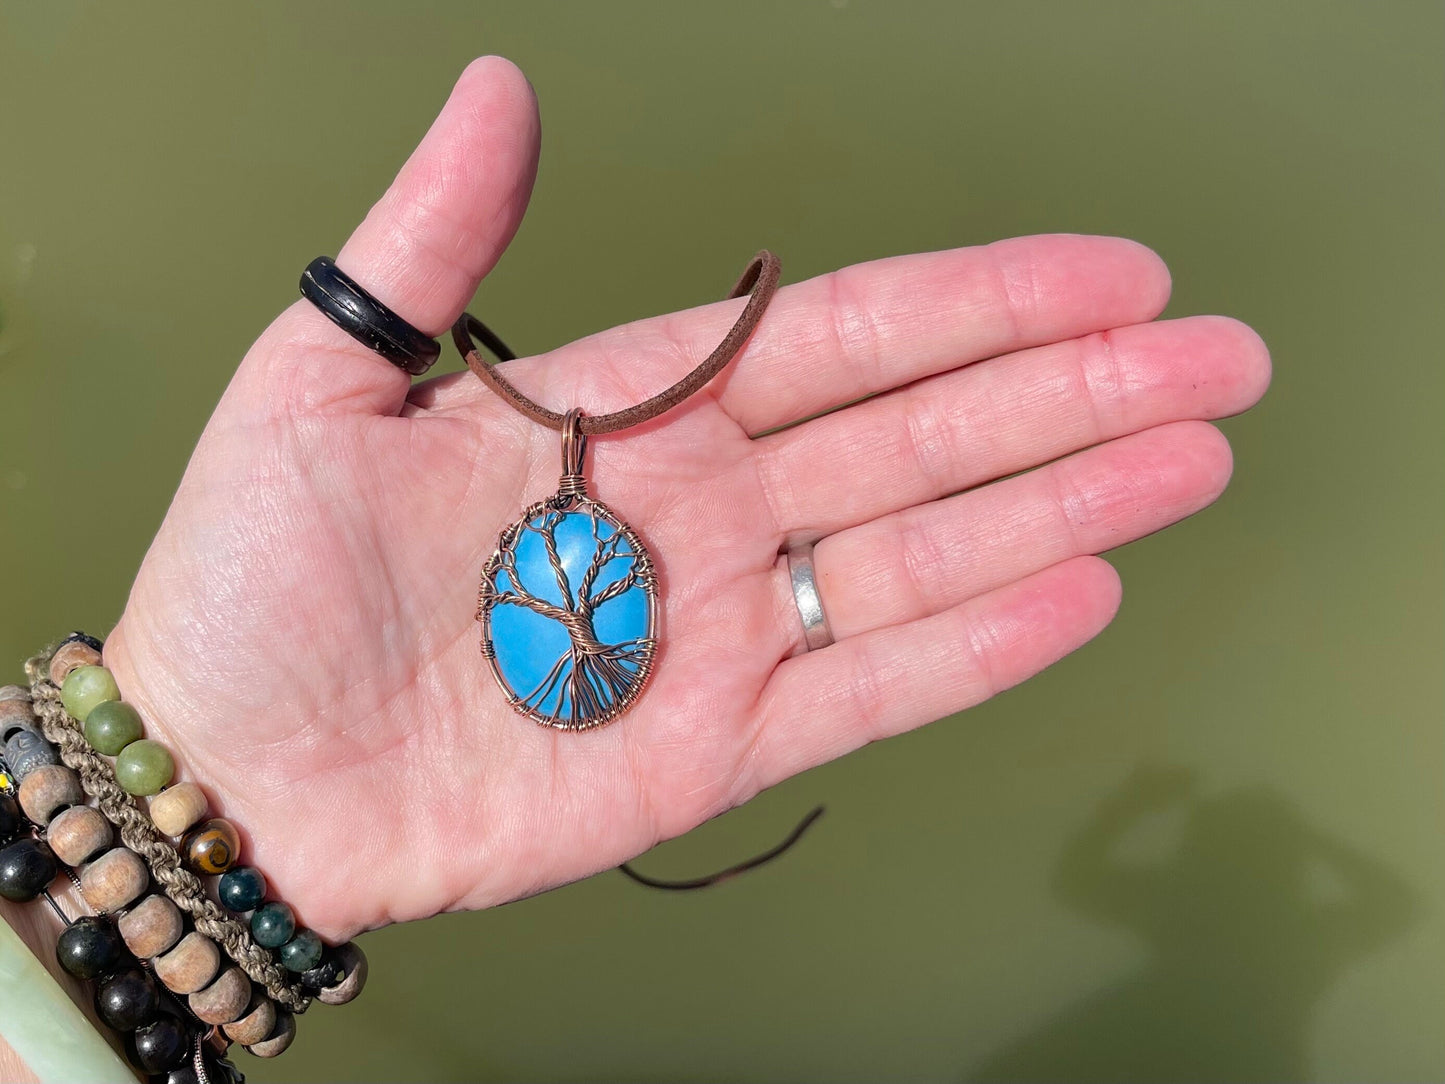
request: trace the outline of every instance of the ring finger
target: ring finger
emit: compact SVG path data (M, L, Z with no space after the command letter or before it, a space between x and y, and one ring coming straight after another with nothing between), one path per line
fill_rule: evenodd
M1028 473L953 497L917 506L823 538L813 550L817 588L835 640L939 614L965 601L1075 557L1097 554L1152 533L1207 506L1223 491L1231 471L1231 455L1224 437L1207 422L1180 422L1116 440ZM776 591L780 624L801 639L798 614L785 568L778 570Z

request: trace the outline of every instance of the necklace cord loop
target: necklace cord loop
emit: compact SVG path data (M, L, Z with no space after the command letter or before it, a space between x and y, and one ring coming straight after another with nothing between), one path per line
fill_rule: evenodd
M624 863L617 869L632 880L649 888L673 891L690 891L709 887L760 867L774 860L790 850L825 812L825 807L820 805L811 810L783 841L767 851L718 872L700 877L683 880L664 880L640 873L629 863Z
M582 415L576 424L582 436L615 432L652 419L684 401L714 378L736 355L753 332L777 290L781 271L780 260L766 249L755 256L727 296L732 299L748 295L748 303L721 343L696 367L670 387L631 407L603 415ZM515 356L489 328L469 313L463 313L452 327L453 341L472 372L520 413L554 430L563 431L566 415L541 406L517 389L499 370L482 359L472 335L504 362Z

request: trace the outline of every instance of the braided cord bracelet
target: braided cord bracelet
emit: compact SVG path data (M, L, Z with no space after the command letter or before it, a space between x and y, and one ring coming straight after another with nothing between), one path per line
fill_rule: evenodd
M107 908L144 887L86 876L97 869L115 870L104 858L113 853L140 866L140 859L124 849L115 850L112 827L93 806L86 805L78 774L60 762L58 750L36 732L29 689L12 685L0 687L0 737L6 742L0 763L0 895L18 903L43 897L63 924L55 943L56 963L76 980L93 983L97 1019L122 1036L126 1055L141 1072L208 1084L240 1084L245 1079L224 1056L234 1024L221 1035L215 1026L231 1014L221 1003L235 1004L233 989L250 1001L252 983L235 967L198 992L172 989L175 973L162 974L161 961L137 959ZM52 892L50 883L62 872L78 890L74 902L89 905L94 913L70 917ZM273 1009L269 1020L255 1019L251 1042L266 1040L275 1023ZM170 906L179 939L180 913L161 896L145 898ZM47 1079L93 1078L94 1071L64 1075L47 1073ZM41 1065L53 1061L42 1050ZM269 1010L273 1004L263 997L260 1002Z
M327 948L312 930L297 927L290 907L276 900L266 902L266 879L256 868L235 864L240 852L239 832L224 818L206 819L206 794L193 781L172 784L176 763L162 743L143 737L144 725L101 662L101 641L77 633L25 662L29 690L13 687L26 702L5 707L5 758L25 780L18 796L42 837L40 857L80 867L78 881L83 897L101 915L119 913L119 934L145 970L115 973L103 981L97 1005L112 987L149 983L149 971L185 1003L187 1015L210 1027L207 1040L239 1042L255 1055L268 1058L287 1050L295 1034L294 1014L306 1011L314 997L328 1004L346 1004L363 989L368 971L365 955L352 943ZM216 893L230 913L211 898L199 873L220 875ZM220 950L236 965L218 970ZM86 944L102 948L99 926ZM149 812L136 798L150 795ZM184 916L190 916L191 933L184 933ZM112 825L123 846L113 846Z
M117 780L114 768L85 738L82 724L65 711L60 689L48 674L50 656L44 653L28 660L24 666L31 681L32 705L45 736L59 748L63 763L76 771L87 794L96 799L100 811L116 827L125 846L142 858L152 876L175 904L191 917L196 930L215 941L242 970L277 1002L293 1012L304 1012L311 1000L268 950L254 943L249 927L207 897L200 878L185 867L179 849L157 829Z

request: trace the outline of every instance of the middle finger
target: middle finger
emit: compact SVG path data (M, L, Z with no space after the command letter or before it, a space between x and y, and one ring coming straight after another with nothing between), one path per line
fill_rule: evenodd
M1268 355L1259 337L1244 324L1222 317L1197 317L1134 326L1011 354L925 380L756 441L755 466L779 536L815 538L1041 464L1098 443L1172 421L1217 419L1246 409L1262 395L1269 378Z

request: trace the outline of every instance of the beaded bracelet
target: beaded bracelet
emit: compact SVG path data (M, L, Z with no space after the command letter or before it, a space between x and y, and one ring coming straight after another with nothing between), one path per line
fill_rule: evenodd
M224 1056L225 1041L207 1043L215 1028L195 1011L205 1004L188 1005L171 991L161 987L127 950L114 922L105 913L69 919L47 888L62 868L93 905L73 867L110 847L110 827L91 806L71 803L57 810L56 795L72 800L81 790L72 770L58 763L57 751L48 742L25 739L10 745L18 733L32 734L28 691L16 686L0 687L0 714L6 746L24 754L0 770L0 842L12 841L0 851L0 895L22 903L43 895L65 925L57 940L56 957L63 970L79 980L95 980L95 1008L101 1021L124 1036L127 1056L138 1069L149 1074L166 1074L167 1084L191 1084L203 1080L243 1084L244 1078ZM103 831L76 831L74 827L87 819L93 814ZM57 831L67 818L73 828ZM85 854L80 860L73 858L78 846Z
M174 773L174 762L163 745L145 738L138 714L120 699L113 677L100 665L100 642L75 633L50 653L27 662L35 711L45 734L60 746L62 760L78 771L85 791L96 797L102 814L62 812L57 819L61 837L75 836L77 851L96 829L94 821L115 823L127 848L124 859L107 852L89 864L104 867L91 875L97 898L112 903L109 891L144 890L148 870L165 892L147 896L121 916L120 932L137 956L150 961L169 988L188 987L215 971L217 943L283 1007L261 997L252 997L237 1020L237 1003L250 986L235 967L190 997L203 1000L228 977L229 998L216 991L207 1015L224 1016L224 1032L256 1054L269 1057L284 1050L294 1035L292 1011L305 1011L311 992L327 1004L342 1004L354 998L366 983L366 958L353 943L326 949L310 931L295 931L291 909L280 902L263 903L266 882L256 869L233 865L239 853L239 836L229 823L215 818L199 824L207 809L203 792L191 782L165 787ZM227 915L206 895L193 871L219 875L218 896L235 912L251 911L249 924ZM191 916L196 930L181 938L178 905ZM42 756L29 738L20 738L17 756ZM290 981L267 949L280 948L283 962L298 977ZM130 796L152 795L148 821ZM165 836L182 836L180 850ZM115 757L114 769L99 753Z
M132 797L149 797L149 815L157 831L175 841L186 865L194 874L220 876L219 899L231 912L251 913L250 934L256 944L275 951L286 970L301 975L319 966L324 948L318 936L306 928L297 929L292 909L281 901L263 902L266 892L265 878L252 867L235 865L240 853L239 832L224 818L206 818L208 804L202 788L190 781L170 785L176 768L170 753L161 743L145 738L140 714L121 698L112 674L99 664L99 651L70 640L51 658L48 675L52 683L60 686L60 701L69 715L83 725L83 737L96 752L114 757L116 782Z

